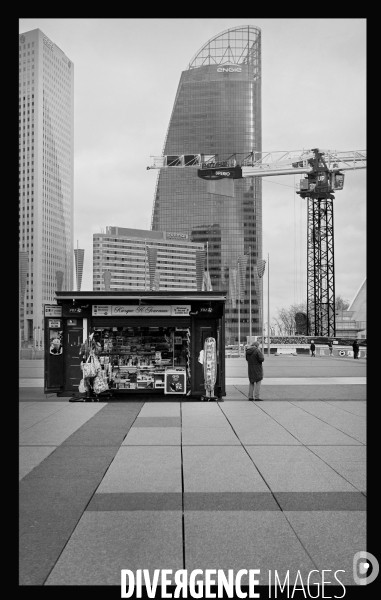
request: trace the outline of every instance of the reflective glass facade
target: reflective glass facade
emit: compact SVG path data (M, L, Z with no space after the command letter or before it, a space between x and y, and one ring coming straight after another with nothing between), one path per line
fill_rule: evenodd
M213 291L227 291L226 318L226 341L234 341L238 336L238 298L240 298L241 337L249 335L249 271L251 265L252 335L260 335L260 280L254 276L256 260L262 257L262 199L260 178L235 179L235 198L208 193L206 182L197 177L196 169L163 169L159 172L154 202L151 226L153 230L168 230L188 233L194 242L208 242L207 263ZM231 154L262 150L261 143L261 45L260 30L252 26L243 26L225 31L207 42L195 56L181 76L163 150L164 155L190 153L218 154L225 158Z

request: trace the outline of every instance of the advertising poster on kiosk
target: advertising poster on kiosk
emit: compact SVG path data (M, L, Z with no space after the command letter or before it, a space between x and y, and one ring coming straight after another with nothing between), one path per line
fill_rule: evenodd
M210 400L215 400L214 392L215 382L216 384L217 364L216 341L213 337L209 337L205 340L204 347L204 354L203 358L204 376L205 387L206 395L201 399Z

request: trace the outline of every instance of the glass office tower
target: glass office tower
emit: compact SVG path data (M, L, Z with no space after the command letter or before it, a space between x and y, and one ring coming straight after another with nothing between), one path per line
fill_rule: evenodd
M153 208L151 228L155 230L167 230L189 233L193 242L203 242L207 251L205 266L209 272L213 291L227 291L228 297L226 308L226 343L234 343L238 338L238 313L240 313L240 338L249 335L249 306L251 282L252 335L260 335L261 317L261 280L254 276L256 260L262 258L262 194L260 177L235 180L235 198L208 193L206 182L197 177L196 169L163 169L159 171ZM217 154L222 158L235 153L261 152L261 32L255 26L240 26L225 31L212 38L199 50L181 76L162 154L204 153L208 155Z
M55 303L55 293L56 289L73 290L73 220L74 196L73 192L74 128L74 65L62 50L38 28L19 35L19 250L23 276L22 295L20 299L20 326L22 342L31 343L38 328L42 329L44 321L44 303Z

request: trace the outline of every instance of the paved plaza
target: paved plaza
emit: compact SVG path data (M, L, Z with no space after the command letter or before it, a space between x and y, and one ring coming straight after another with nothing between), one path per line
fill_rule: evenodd
M226 359L227 394L223 402L198 402L164 397L160 400L140 401L137 395L130 400L93 403L70 403L68 398L43 393L43 361L20 361L19 423L20 427L20 585L120 585L121 570L193 569L260 569L260 584L267 585L269 569L283 578L289 570L291 580L299 570L304 579L313 570L344 570L339 579L345 585L353 585L352 563L355 554L366 549L366 359L355 360L345 357L265 356L261 402L248 401L247 362L242 358Z

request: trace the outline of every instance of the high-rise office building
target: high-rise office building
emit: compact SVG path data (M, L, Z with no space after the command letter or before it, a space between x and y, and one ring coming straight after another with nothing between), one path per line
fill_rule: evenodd
M254 276L256 263L262 256L262 191L260 178L235 179L235 198L208 193L206 182L197 177L196 169L164 169L159 172L155 195L151 226L152 230L168 230L188 233L193 241L208 243L208 262L210 278L213 290L226 290L228 294L226 309L226 339L233 341L238 336L238 298L240 299L241 335L249 335L250 281L251 285L252 335L260 335L261 321L261 280ZM195 55L181 76L164 145L163 155L200 153L225 157L235 153L247 153L262 150L261 133L261 33L257 27L246 25L227 30L210 39Z
M106 233L93 234L93 291L102 291L108 289L117 291L130 290L201 291L203 287L203 278L205 259L204 244L190 242L188 234L162 231L151 231L117 227L106 227Z
M82 275L83 275L84 257L85 250L83 249L76 248L75 250L74 248L75 263L76 283L76 287L77 291L81 291Z
M73 286L73 102L74 67L72 62L59 47L40 30L36 29L19 35L19 251L26 271L23 303L24 311L20 313L20 326L23 340L32 340L33 330L43 325L43 304L55 301L55 293L58 283L63 290L71 290Z

